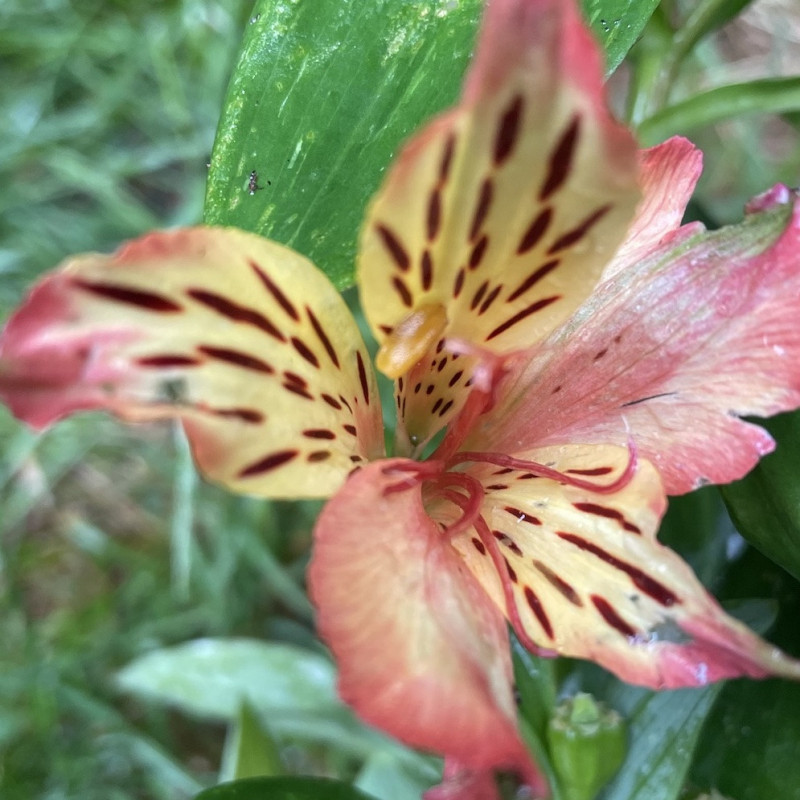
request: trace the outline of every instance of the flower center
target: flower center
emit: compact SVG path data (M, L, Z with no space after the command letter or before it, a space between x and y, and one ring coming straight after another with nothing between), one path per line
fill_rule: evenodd
M444 307L439 304L426 304L420 306L408 314L389 334L380 348L376 358L376 367L390 379L397 379L409 371L441 337L447 325L447 317Z

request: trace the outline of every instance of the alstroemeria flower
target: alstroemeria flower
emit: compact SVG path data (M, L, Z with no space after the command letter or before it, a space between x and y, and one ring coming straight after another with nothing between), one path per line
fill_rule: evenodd
M506 621L532 651L593 659L626 680L654 687L694 686L737 675L800 675L800 666L725 614L684 563L655 539L666 495L739 478L774 445L766 432L739 417L772 414L800 406L800 213L790 192L779 186L753 203L743 224L711 233L679 222L700 170L700 154L680 138L642 153L605 108L600 54L567 0L491 0L460 104L431 124L403 150L368 212L357 267L363 307L380 347L378 366L396 381L399 457L385 459L378 391L365 346L341 297L314 265L286 248L238 230L203 228L151 234L108 256L78 256L41 281L6 326L0 342L0 395L18 416L39 428L78 409L105 408L130 421L177 417L183 422L202 472L233 490L268 497L331 497L318 522L309 579L321 631L339 663L341 694L363 717L407 742L447 756L446 784L430 794L442 798L493 797L492 768L516 769L537 792L547 789L517 734ZM445 436L428 460L415 460L442 429Z

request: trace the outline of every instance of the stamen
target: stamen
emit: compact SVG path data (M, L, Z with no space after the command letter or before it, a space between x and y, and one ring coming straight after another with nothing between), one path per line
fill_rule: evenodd
M433 487L438 497L442 497L460 508L462 512L461 517L455 522L445 528L444 534L450 538L474 526L480 514L484 497L484 491L480 482L471 476L460 473L445 473L438 478ZM450 488L455 485L466 492L466 496Z
M577 488L600 494L611 494L622 490L629 484L635 475L638 463L637 451L633 439L629 439L627 447L629 455L628 462L621 475L609 484L599 484L572 476L538 463L514 458L500 453L482 452L459 452L450 457L447 462L448 469L458 464L466 462L481 463L488 463L507 468L529 472L537 476L547 478Z
M441 477L445 471L444 462L437 460L430 460L423 462L404 461L385 467L382 471L385 476L404 476L401 480L384 488L382 494L385 496L410 489L424 481Z
M482 543L489 554L496 569L501 583L505 601L507 618L521 644L528 650L537 656L550 658L558 655L556 651L540 647L527 634L522 624L513 591L513 585L508 572L508 567L483 517L479 516L473 525Z

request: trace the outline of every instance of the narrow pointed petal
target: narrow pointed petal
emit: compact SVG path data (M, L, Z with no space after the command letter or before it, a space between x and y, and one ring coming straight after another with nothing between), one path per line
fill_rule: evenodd
M637 264L642 259L648 256L664 238L679 228L689 201L702 171L702 152L686 139L676 136L659 145L640 151L639 158L640 166L639 177L642 197L624 242L604 271L603 280L608 279L619 271Z
M330 495L355 465L382 452L382 435L376 387L365 348L353 319L337 292L310 262L286 248L232 229L196 228L167 233L154 233L127 244L115 254L78 256L42 280L7 324L0 338L0 397L18 417L39 428L77 410L101 408L132 421L179 417L187 430L197 463L209 478L243 493L289 497Z
M695 225L684 227L645 259L603 283L573 318L538 351L518 354L501 403L477 425L466 448L516 452L540 445L574 441L624 444L632 436L641 455L657 465L669 494L681 494L707 482L724 483L743 477L774 444L766 431L739 418L746 415L767 416L800 406L800 209L788 189L779 186L753 203L751 212L742 224L710 233L700 233Z
M473 464L469 473L480 478L485 488L484 517L506 563L522 628L537 646L566 655L594 660L628 682L658 688L694 686L741 675L760 677L774 674L800 678L800 665L724 613L677 554L659 544L654 536L666 503L657 472L649 462L640 462L634 478L623 488L611 493L596 493L518 471ZM575 445L540 449L525 455L529 458L567 474L607 486L624 471L630 454L623 448ZM486 547L469 532L453 543L500 608L506 607L503 590Z
M340 694L366 720L407 743L452 757L468 770L515 769L532 778L538 790L545 787L517 736L507 635L504 621L423 509L419 481L414 478L415 463L398 459L374 463L355 473L325 507L317 523L309 580L310 592L318 611L318 628L335 655L340 671Z
M398 388L399 406L410 438L423 442L455 416L465 400L463 364L454 365L441 350L444 337L459 338L498 354L533 344L562 323L590 291L620 243L639 198L635 144L630 134L614 121L604 105L601 57L571 0L496 0L488 4L475 58L459 105L432 123L405 147L370 207L361 237L358 271L366 317L385 352L378 364L391 364L390 377L400 377L419 362L412 379ZM426 309L429 316L446 320L440 327L407 324ZM397 330L414 330L401 342L397 341ZM391 358L387 350L398 351L403 358Z

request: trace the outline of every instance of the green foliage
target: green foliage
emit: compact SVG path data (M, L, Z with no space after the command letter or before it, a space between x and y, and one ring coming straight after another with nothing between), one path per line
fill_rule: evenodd
M732 518L738 529L746 539L800 580L800 483L797 479L797 443L800 439L800 415L796 412L760 422L773 435L778 443L776 451L763 459L745 479L722 488L722 494Z
M287 778L253 778L220 785L199 794L194 800L371 800L368 796L344 783L327 779L313 778L285 777Z
M366 204L378 186L391 157L420 124L455 101L472 47L483 1L477 0L448 3L437 0L394 1L324 0L288 4L274 0L259 0L248 24L240 58L229 87L211 161L205 211L205 221L248 229L290 246L312 259L341 288L352 285L357 235ZM609 68L614 69L640 33L658 0L589 0L585 5L588 17L608 49Z

